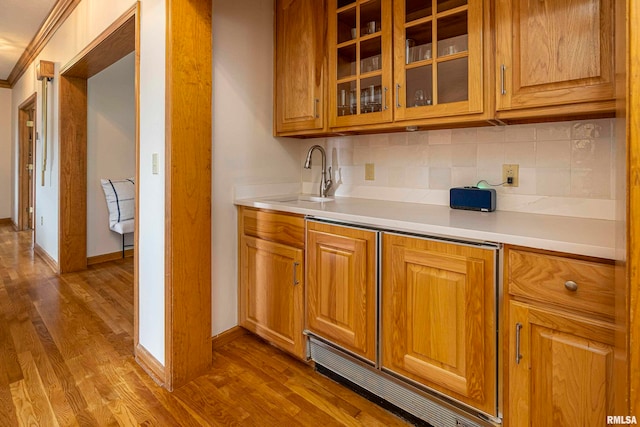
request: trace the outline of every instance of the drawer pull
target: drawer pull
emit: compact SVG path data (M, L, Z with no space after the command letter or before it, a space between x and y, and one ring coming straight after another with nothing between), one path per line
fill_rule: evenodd
M523 358L522 354L520 352L520 340L521 330L523 326L521 323L516 323L516 338L516 347L515 351L516 355L515 360L516 364L519 364L521 359Z
M298 279L297 278L297 268L300 264L298 262L294 262L293 265L293 285L295 286L299 284L300 283Z
M574 292L578 290L578 286L576 282L569 280L570 281L566 281L564 285L566 289L572 292Z

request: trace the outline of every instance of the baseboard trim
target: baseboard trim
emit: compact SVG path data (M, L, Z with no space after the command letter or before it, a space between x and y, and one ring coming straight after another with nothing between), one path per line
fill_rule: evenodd
M212 337L212 350L218 349L240 337L249 333L247 330L239 326L235 326L230 329Z
M34 253L38 256L52 269L54 273L58 274L60 270L57 262L42 248L36 243L34 243Z
M165 367L145 348L139 344L136 347L134 356L137 363L159 386L164 387L166 382L165 373Z
M106 262L118 260L123 258L122 255L122 251L115 252L88 257L87 258L87 264L88 266ZM133 257L134 253L134 249L126 249L124 258Z

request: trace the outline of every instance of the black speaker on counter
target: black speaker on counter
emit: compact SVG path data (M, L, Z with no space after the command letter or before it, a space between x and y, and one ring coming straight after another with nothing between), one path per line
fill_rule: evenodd
M458 187L450 189L450 207L454 209L472 210L476 211L489 212L495 211L496 205L496 193L495 189L489 189L474 187Z

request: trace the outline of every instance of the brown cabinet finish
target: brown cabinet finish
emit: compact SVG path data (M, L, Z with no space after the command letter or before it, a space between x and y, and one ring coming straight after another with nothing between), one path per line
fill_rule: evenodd
M506 246L505 251L505 284L510 292L505 297L505 385L505 424L514 427L531 427L565 425L600 426L604 424L607 416L615 413L613 390L614 351L613 292L614 268L608 261ZM577 284L577 289L573 290L565 288L566 280Z
M614 265L545 254L514 250L509 250L509 278L508 287L510 294L532 299L548 304L552 304L566 309L568 308L605 316L612 319L614 315Z
M570 0L538 1L512 0L496 0L496 74L498 89L497 110L499 119L535 118L536 117L610 112L614 111L613 9L611 0L585 0L578 2Z
M560 311L553 311L514 301L510 303L511 325L518 325L509 334L509 389L508 400L510 417L507 425L514 427L565 426L603 426L607 416L615 413L612 387L614 348L614 328L612 324L569 315Z
M305 338L303 334L304 306L304 234L297 240L291 238L291 234L277 231L297 229L290 224L300 221L304 231L304 219L295 216L259 211L253 209L239 208L239 278L239 324L288 352L301 359L306 359Z
M312 332L370 361L375 361L376 281L376 233L369 231L315 222L308 222L307 235L307 327Z
M307 131L319 132L323 130L325 125L324 115L325 107L324 85L325 73L326 8L324 0L276 0L275 67L275 134L300 133Z
M383 239L382 327L382 364L383 368L430 387L489 414L496 415L496 355L495 290L495 254L491 250L389 234L384 234Z

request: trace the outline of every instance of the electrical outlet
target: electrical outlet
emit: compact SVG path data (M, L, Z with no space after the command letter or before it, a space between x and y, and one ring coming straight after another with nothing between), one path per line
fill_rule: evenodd
M502 177L503 186L508 187L519 187L519 164L503 164L503 172ZM511 177L511 183L508 182Z
M365 180L371 181L375 180L375 168L373 163L366 163L365 166Z

